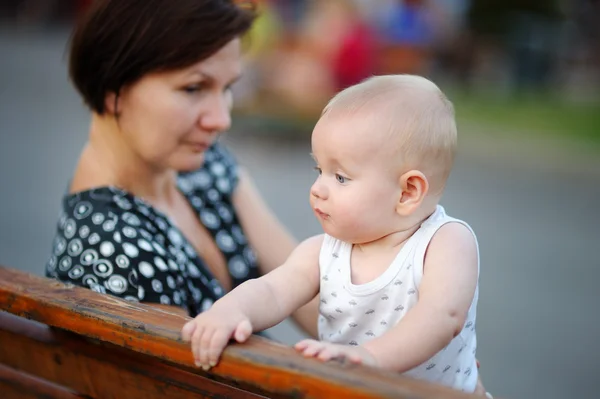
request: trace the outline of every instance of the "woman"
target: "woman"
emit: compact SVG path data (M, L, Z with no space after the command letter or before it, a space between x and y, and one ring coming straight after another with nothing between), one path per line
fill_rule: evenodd
M52 255L46 267L47 276L134 301L144 302L193 316L206 309L226 291L246 280L268 272L282 263L295 245L295 241L267 208L249 177L217 139L230 126L231 86L241 74L241 37L250 27L255 17L251 9L239 7L231 0L98 0L73 32L70 53L70 78L92 112L89 139L82 152L68 191L64 198ZM317 302L296 313L295 319L305 331L316 337Z

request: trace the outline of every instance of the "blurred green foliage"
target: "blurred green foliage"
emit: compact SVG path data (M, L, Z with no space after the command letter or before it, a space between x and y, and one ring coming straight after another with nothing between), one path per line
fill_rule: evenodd
M464 93L454 93L450 96L455 106L458 123L471 122L495 127L494 132L504 131L508 134L516 134L525 135L530 134L555 136L576 141L584 141L600 148L600 100L578 103L561 99L557 96L540 94L504 97L482 94L470 95Z

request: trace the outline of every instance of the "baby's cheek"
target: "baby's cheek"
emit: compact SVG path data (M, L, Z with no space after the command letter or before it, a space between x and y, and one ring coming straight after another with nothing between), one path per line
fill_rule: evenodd
M361 228L370 223L369 219L372 212L372 208L376 207L376 203L367 204L360 200L360 196L356 196L354 201L350 200L341 205L341 213L345 221L345 225L350 228Z
M369 224L368 216L359 210L350 208L344 211L339 217L334 226L343 233L342 234L349 238L352 238L352 242L356 237L360 237L364 231L369 229L370 222Z

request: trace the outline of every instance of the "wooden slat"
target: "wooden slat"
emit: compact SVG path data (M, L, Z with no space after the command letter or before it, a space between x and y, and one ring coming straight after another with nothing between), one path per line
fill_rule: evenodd
M226 349L218 366L205 373L195 368L189 345L181 340L179 332L188 318L140 304L135 304L107 295L98 294L88 290L6 268L0 266L0 309L11 313L90 338L143 354L163 362L176 365L187 371L219 380L233 386L241 385L246 389L272 396L288 396L298 398L328 398L332 397L363 398L426 398L455 399L472 397L451 389L403 377L393 373L360 366L331 364L325 364L313 359L306 359L299 355L291 348L252 336L248 343L231 345Z
M70 390L50 382L0 364L0 394L3 399L26 399L41 398L64 399L78 399L85 398L85 396L77 394Z
M176 399L221 397L222 398L251 398L256 399L265 397L247 392L161 362L149 356L82 337L75 334L54 328L4 312L0 312L0 358L0 363L42 379L51 381L92 398L127 398L162 399L166 397Z

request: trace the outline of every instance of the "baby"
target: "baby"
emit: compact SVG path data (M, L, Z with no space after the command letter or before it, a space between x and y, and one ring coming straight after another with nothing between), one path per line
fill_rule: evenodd
M221 353L231 338L243 343L254 331L260 331L278 323L319 294L320 298L319 340L303 340L294 347L306 356L326 361L335 358L396 371L472 393L477 382L475 319L478 294L479 255L475 234L465 222L449 217L439 202L452 167L457 138L453 107L437 86L425 78L407 75L376 76L340 92L326 106L312 133L312 152L318 176L310 191L310 203L325 233L307 239L296 248L284 264L265 276L244 283L216 302L211 308L185 325L182 331L183 339L191 341L196 364L206 369L216 365Z

